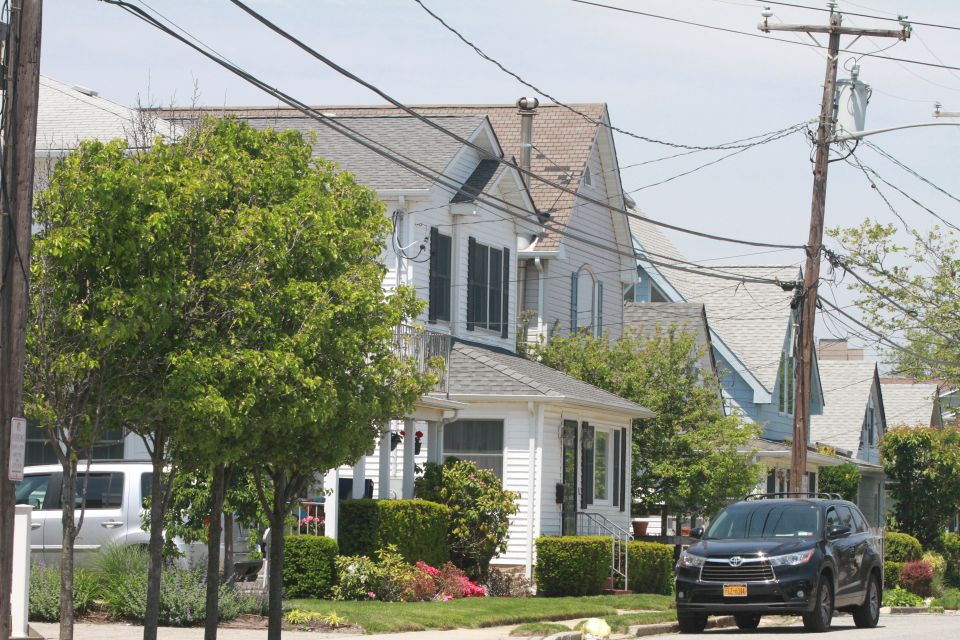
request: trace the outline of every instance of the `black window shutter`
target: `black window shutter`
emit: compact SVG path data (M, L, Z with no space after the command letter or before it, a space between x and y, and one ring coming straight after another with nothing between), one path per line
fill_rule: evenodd
M594 480L594 428L585 421L582 425L581 436L582 468L581 508L585 509L589 505L593 503Z
M467 283L467 293L466 328L469 332L474 330L474 319L477 311L476 280L476 240L473 236L468 238Z
M767 477L767 493L771 494L776 493L776 469L769 469Z
M501 338L507 338L509 333L509 308L510 298L509 294L510 288L510 276L511 272L510 259L510 252L509 248L504 248L503 252L502 289L502 305Z
M571 275L570 308L570 334L577 332L577 304L578 282L578 273L574 271Z
M628 500L632 500L632 490L627 492L627 448L628 446L627 429L623 428L621 431L619 456L620 462L619 486L620 496L620 510L625 512L628 506Z
M442 293L438 276L440 260L439 233L437 227L431 227L430 234L429 287L428 312L428 322L433 323L437 322L438 308L441 302Z
M614 438L613 474L614 482L618 483L620 479L620 461L621 439L621 435L620 431L614 431ZM620 487L616 484L614 484L612 495L612 506L617 507L620 503Z

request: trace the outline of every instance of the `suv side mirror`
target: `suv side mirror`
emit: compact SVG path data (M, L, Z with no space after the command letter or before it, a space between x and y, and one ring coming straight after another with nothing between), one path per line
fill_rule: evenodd
M833 539L845 537L849 535L851 531L851 527L844 525L833 525L828 528L827 535L828 539Z
M696 539L701 539L704 533L704 527L696 527L689 532L689 537Z

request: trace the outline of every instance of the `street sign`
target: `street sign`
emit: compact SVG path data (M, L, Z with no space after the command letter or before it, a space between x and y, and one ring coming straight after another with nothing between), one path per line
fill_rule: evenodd
M14 417L11 421L11 431L8 480L16 482L23 480L24 476L25 453L26 443L26 419Z

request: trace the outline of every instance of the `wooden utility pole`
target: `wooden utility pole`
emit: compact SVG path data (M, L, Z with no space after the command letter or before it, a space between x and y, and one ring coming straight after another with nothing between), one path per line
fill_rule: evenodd
M842 26L842 14L836 10L835 3L830 3L830 25L797 25L771 24L766 20L758 26L762 32L783 31L829 34L827 62L816 140L813 191L810 225L806 251L807 255L802 287L797 294L798 333L794 350L796 360L794 416L790 479L790 491L809 492L806 468L810 413L812 368L815 357L815 322L825 215L825 207L830 145L833 140L836 120L836 84L841 35L893 38L905 40L910 36L909 25L904 24L901 30L847 28Z
M11 634L12 555L15 494L13 483L8 480L11 419L23 415L22 395L26 325L28 320L28 296L37 117L42 14L42 0L13 0L10 4L10 22L3 52L3 99L2 162L0 166L0 297L0 640L8 640Z

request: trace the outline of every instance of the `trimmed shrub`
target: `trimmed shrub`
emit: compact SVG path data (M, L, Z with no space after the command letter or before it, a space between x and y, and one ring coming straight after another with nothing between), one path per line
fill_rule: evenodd
M601 593L604 581L609 576L610 556L610 538L595 536L579 536L551 537L545 536L536 539L536 582L538 594L549 597L564 596L597 595Z
M940 554L935 551L928 551L923 554L921 560L929 565L933 573L935 581L942 581L944 577L946 569L946 559Z
M912 593L922 597L927 597L931 595L934 576L933 571L928 563L921 560L907 562L902 568L900 574L900 582L903 587Z
M919 560L922 554L922 547L919 541L914 537L908 534L897 532L888 531L885 535L885 560L904 563Z
M942 532L937 542L937 547L943 554L946 560L944 580L948 584L955 587L960 587L960 534L951 532Z
M29 594L29 616L31 620L51 622L59 621L60 617L60 571L58 566L47 566L36 564L31 567ZM82 569L75 569L73 599L75 615L79 616L85 614L90 608L95 598L99 596L100 583L96 576Z
M449 557L447 536L450 523L450 509L443 505L423 500L379 500L361 499L341 501L339 540L341 553L345 555L374 557L378 551L392 544L408 563L422 561L435 565L445 563Z
M669 595L672 591L674 559L674 550L672 546L653 542L633 541L629 543L628 562L628 583L631 590L637 593L645 593Z
M900 572L905 564L900 562L884 561L884 589L888 590L901 587L900 578Z
M338 553L338 546L336 541L326 537L310 535L292 535L285 540L284 551L283 584L286 597L294 598L298 597L323 598L329 595L337 576L335 563Z

